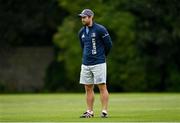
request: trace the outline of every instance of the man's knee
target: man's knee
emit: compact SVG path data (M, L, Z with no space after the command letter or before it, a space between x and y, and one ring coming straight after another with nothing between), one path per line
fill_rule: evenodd
M98 87L100 92L102 92L107 91L107 87L106 84L99 84Z
M85 88L86 92L92 92L94 87L93 85L85 85Z

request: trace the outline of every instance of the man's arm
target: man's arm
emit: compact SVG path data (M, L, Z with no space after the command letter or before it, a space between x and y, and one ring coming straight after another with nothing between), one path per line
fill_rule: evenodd
M101 37L103 42L105 46L105 55L107 56L110 51L110 50L112 47L112 41L110 36L108 32L104 26L101 30Z
M81 37L82 30L80 30L78 34L79 39L82 50L84 48L84 44Z

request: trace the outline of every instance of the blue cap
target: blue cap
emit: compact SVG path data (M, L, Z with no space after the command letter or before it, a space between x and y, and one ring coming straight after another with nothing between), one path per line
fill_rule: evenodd
M81 13L81 14L78 15L81 17L90 16L94 16L94 14L92 10L88 9L84 9Z

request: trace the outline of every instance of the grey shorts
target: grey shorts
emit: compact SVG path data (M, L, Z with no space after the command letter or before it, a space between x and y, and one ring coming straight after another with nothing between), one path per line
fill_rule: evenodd
M88 84L86 85L91 84L97 84L106 83L106 63L101 63L103 64L91 65L90 66L84 65L82 63L81 67L80 80L80 84Z

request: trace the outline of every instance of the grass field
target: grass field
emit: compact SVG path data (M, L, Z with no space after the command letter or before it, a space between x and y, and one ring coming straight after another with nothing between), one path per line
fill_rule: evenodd
M95 103L94 107L95 117L90 119L80 119L79 116L84 112L86 107L84 94L18 94L10 94L6 95L0 94L0 122L43 122L180 122L180 94L176 93L149 93L151 94L145 93L126 93L124 94L110 94L109 111L109 118L103 118L105 119L99 117L101 109L101 105L99 100L99 96L100 95L96 94L95 99Z

